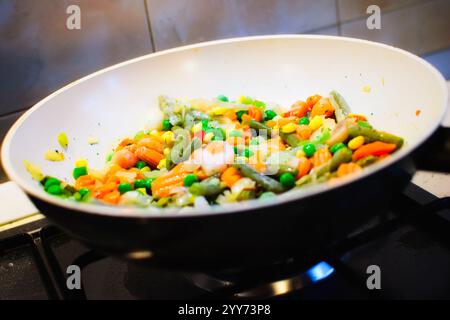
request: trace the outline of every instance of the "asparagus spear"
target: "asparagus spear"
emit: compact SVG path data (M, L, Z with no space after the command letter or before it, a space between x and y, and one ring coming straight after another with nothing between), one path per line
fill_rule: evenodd
M350 112L350 109L347 103L343 97L343 96L338 93L338 92L334 90L330 92L330 101L335 109L335 115L337 122L339 122L345 119Z
M260 173L248 164L244 163L243 164L239 163L240 164L234 164L234 167L238 169L241 173L243 175L255 181L255 182L266 190L276 193L280 193L284 191L283 186L277 181L267 176Z
M220 193L224 188L219 179L215 177L212 177L199 182L193 184L189 187L189 191L193 194L199 196L204 196L209 197L214 196Z
M360 135L364 137L366 142L380 141L382 142L395 144L399 149L403 145L404 139L389 133L384 132L375 130L373 128L357 125L351 125L348 129L349 137L353 138Z

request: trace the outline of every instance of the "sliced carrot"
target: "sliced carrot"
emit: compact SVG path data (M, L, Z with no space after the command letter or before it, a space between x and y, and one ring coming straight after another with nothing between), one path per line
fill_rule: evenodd
M311 117L323 115L327 116L331 116L334 112L334 108L330 102L331 101L327 98L322 98L312 107L311 112Z
M394 144L385 143L380 141L376 141L362 146L357 149L353 154L353 161L356 161L367 156L371 155L375 156L379 156L391 153L392 152L396 149L396 145Z
M237 118L236 112L233 110L228 110L223 114L224 116L224 117L228 118L233 121L235 121Z
M138 158L153 167L157 167L160 161L164 158L163 154L152 149L150 149L144 146L142 146L137 148L136 153L137 158Z
M241 145L245 145L245 138L241 137L228 137L226 140L226 142L232 145L236 146Z
M75 182L75 188L78 190L84 188L90 188L94 186L96 182L96 180L92 177L89 175L85 175L77 178Z
M156 151L160 153L163 153L164 146L162 142L159 140L155 138L147 136L145 136L137 142L138 147L139 146L143 146Z
M308 174L311 168L311 162L308 158L303 156L304 157L300 157L299 160L297 167L298 171L297 178L298 179Z
M346 175L357 173L363 170L362 169L358 164L351 162L349 163L344 163L340 165L337 171L337 175L338 177L342 177Z
M129 138L126 138L122 140L116 148L115 150L116 152L120 150L129 145L133 144L134 141L133 140Z
M306 105L311 109L322 97L322 96L317 94L315 95L309 96L306 101Z
M138 160L138 158L134 153L129 150L125 148L123 148L114 154L113 161L121 167L125 169L127 169L135 166Z
M292 105L290 110L284 113L283 112L283 117L289 117L293 116L299 118L305 116L311 109L312 105L308 105L306 102L302 101L298 101Z
M317 149L313 156L312 161L314 167L317 167L325 163L329 160L331 159L332 155L328 150L327 148L319 148L321 149Z
M104 196L101 200L106 203L111 204L116 204L119 202L120 198L121 195L119 191L112 191Z
M176 166L170 171L154 180L151 185L153 197L154 196L157 198L166 197L170 196L171 192L174 188L183 186L184 182L184 178L190 173L185 168L183 163L181 163Z
M249 116L256 121L261 122L263 118L263 114L260 108L250 105L248 109L248 116Z
M100 199L102 199L105 195L109 193L117 190L118 186L118 184L114 182L109 182L92 191L93 198L94 197Z
M241 179L241 176L239 172L236 168L232 167L228 167L222 174L221 176L221 180L230 188L240 179Z
M312 129L307 125L299 125L296 129L296 131L298 135L301 140L308 140L310 137L312 133Z

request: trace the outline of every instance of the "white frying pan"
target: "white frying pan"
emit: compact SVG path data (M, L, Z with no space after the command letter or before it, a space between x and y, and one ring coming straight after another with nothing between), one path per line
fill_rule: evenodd
M159 221L201 221L226 215L245 216L255 212L278 211L274 205L284 206L321 195L327 195L329 191L353 184L383 171L409 154L429 137L439 127L445 112L447 100L447 88L443 77L429 64L415 55L390 46L361 40L338 37L294 35L280 35L243 38L209 42L155 53L125 62L100 71L72 83L39 102L19 119L6 136L1 153L3 165L8 176L27 192L45 214L86 242L105 250L128 254L137 248L151 251L154 259L158 259L158 247L164 247L163 256L170 256L178 247L165 247L160 240L137 234L135 243L105 240L99 241L99 227L94 222L114 224L114 218L125 217L129 220L153 226ZM246 95L265 101L277 102L287 106L314 93L325 94L334 89L346 98L353 112L366 115L375 127L403 137L407 143L389 159L369 168L362 174L334 186L319 185L281 195L276 200L262 203L254 201L209 209L181 215L172 211L162 212L156 209L142 210L138 209L73 203L50 196L32 179L23 166L23 159L39 165L46 174L70 180L74 159L85 156L92 167L101 169L104 164L106 155L120 138L156 125L162 118L157 105L157 95L164 94L176 97L200 97L211 98L223 93L230 97ZM57 147L56 136L64 130L70 139L65 162L55 163L44 160L44 152ZM87 142L89 137L98 138L99 144L90 146ZM70 224L71 216L84 226L77 228ZM68 218L60 221L54 211ZM206 252L201 261L208 261ZM90 235L82 229L92 229ZM165 235L172 232L159 229Z

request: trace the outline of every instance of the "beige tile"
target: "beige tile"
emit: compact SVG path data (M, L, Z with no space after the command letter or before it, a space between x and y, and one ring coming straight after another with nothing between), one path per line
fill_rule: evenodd
M157 50L203 41L225 38L252 35L289 33L301 33L326 27L336 24L336 13L335 0L299 1L295 0L214 0L147 0L155 44Z
M428 0L338 0L338 4L339 16L341 22L346 21L365 16L367 15L366 10L371 5L378 5L382 12L386 13L392 10L412 6L417 4L426 2Z
M341 25L341 35L366 39L385 43L399 47L418 54L423 54L445 48L450 46L450 19L448 18L450 14L450 1L446 0L440 0L438 1L431 1L427 3L412 7L393 11L382 15L381 22L382 27L381 30L369 30L366 26L366 19L361 19L345 23Z
M1 147L4 137L9 129L14 123L22 114L22 112L11 114L7 116L0 117L0 145ZM4 182L6 179L1 163L1 158L0 160L0 183Z
M151 43L143 0L97 0L93 1L89 0L2 0L0 4L0 114L11 112L28 106L62 86L80 77L102 68L146 53L151 52ZM81 30L70 31L66 27L66 7L75 3L81 7Z

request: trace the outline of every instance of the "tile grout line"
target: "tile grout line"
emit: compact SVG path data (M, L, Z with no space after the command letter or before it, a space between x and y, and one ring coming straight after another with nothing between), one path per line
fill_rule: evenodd
M156 48L153 34L150 17L149 8L147 0L142 0L144 4L145 11L147 23L150 39L150 40L152 47L152 51L155 52L156 52Z
M342 36L341 23L340 11L339 6L339 0L335 0L336 12L336 17L337 25L336 23L337 28L338 36Z

